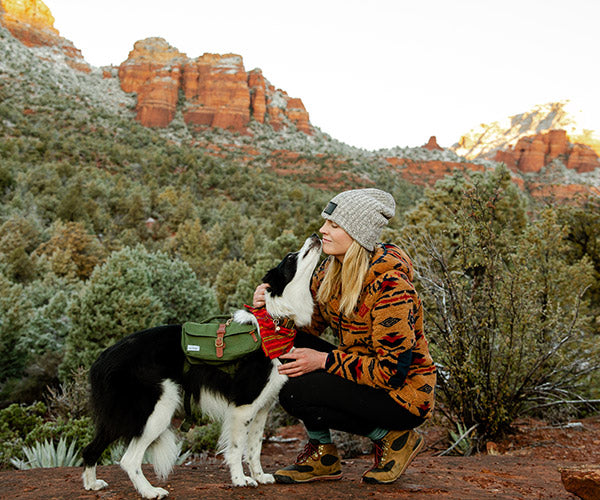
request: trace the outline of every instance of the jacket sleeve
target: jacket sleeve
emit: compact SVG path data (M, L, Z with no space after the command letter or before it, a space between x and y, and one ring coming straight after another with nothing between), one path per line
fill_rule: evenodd
M396 272L390 272L380 277L374 291L375 297L369 312L371 316L371 326L372 354L361 354L335 350L328 356L325 369L329 372L358 383L388 389L401 387L404 383L413 359L413 351L416 341L414 327L419 300L413 287Z

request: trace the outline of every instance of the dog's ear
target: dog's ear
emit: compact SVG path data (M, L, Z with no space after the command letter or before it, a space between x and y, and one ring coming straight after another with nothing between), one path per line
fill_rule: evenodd
M268 284L268 291L274 296L281 296L285 287L285 281L279 268L274 268L269 270L262 279L262 282Z
M278 266L268 271L263 278L263 283L267 283L271 289L271 295L276 296L281 296L283 293L286 286L294 279L297 268L298 252L294 252L292 253L288 253L278 265Z

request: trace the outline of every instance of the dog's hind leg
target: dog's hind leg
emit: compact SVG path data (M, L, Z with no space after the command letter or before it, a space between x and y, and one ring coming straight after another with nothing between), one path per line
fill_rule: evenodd
M84 464L84 471L82 475L84 488L87 490L101 490L109 485L104 481L96 478L96 465L101 455L111 441L101 429L98 429L92 442L83 449L82 453Z
M275 482L273 475L264 473L261 463L261 454L263 434L266 422L270 409L269 405L259 410L254 418L249 425L248 429L247 450L246 458L249 468L251 477L261 484L270 484Z
M224 455L225 461L230 469L231 479L234 486L258 486L258 483L252 478L244 474L242 461L246 448L248 437L248 428L254 416L255 409L250 405L233 406L226 416L223 422L222 434L220 439L221 447L224 451Z
M153 487L143 474L141 466L145 452L152 443L168 430L173 415L180 403L181 399L178 387L170 379L162 382L163 392L156 404L152 413L148 419L141 436L132 439L126 451L121 460L120 465L128 475L134 486L141 496L149 499L162 498L170 493L163 488Z

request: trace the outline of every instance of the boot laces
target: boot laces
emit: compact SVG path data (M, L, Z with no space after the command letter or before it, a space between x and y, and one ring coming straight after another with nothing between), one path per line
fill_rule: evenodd
M296 460L296 463L301 463L305 462L308 458L317 452L318 452L318 445L310 441L308 441L305 446L303 450L298 456Z
M384 455L384 443L381 441L375 441L373 442L374 446L374 463L371 469L370 470L377 469L380 465Z

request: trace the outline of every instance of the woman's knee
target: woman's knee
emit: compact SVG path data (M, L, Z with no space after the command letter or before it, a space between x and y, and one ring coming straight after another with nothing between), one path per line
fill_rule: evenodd
M284 385L281 390L279 394L279 401L281 406L290 414L294 415L297 406L298 395L297 395L299 386L298 385L296 379L290 378Z

